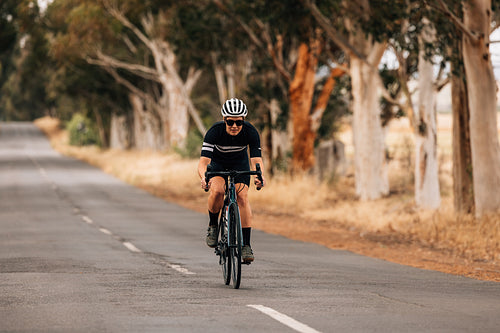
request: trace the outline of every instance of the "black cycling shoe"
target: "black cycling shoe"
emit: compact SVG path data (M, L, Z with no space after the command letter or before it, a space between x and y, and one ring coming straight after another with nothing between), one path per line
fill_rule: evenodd
M213 226L209 226L207 230L206 243L209 247L214 248L216 247L218 238L217 235L217 227Z
M254 261L254 257L253 252L250 246L251 245L244 245L242 248L242 259L243 263L248 264Z

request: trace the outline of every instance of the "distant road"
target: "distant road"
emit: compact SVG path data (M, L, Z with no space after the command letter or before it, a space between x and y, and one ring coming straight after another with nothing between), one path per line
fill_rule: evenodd
M207 217L163 201L118 180L89 165L60 155L52 150L44 136L31 123L0 123L0 332L323 332L500 332L500 284L475 280L407 267L342 251L334 251L318 245L300 242L259 232L253 233L253 246L256 260L252 265L243 267L241 290L235 290L223 284L216 256L204 243Z

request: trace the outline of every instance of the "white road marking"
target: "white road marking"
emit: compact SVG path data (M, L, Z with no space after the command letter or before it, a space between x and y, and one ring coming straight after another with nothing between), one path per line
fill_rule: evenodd
M93 222L88 216L82 215L81 217L83 221L87 223L88 224L93 224Z
M180 266L181 265L167 263L168 266L173 269L181 273L188 275L194 275L197 273L192 272L185 268Z
M247 305L247 306L255 309L260 311L285 325L299 332L304 333L318 333L320 332L304 324L299 322L294 319L275 310L271 308L261 305Z
M183 274L190 275L194 275L197 273L192 272L185 268L179 265L175 264L171 264L167 262L166 265L171 268ZM132 252L137 253L142 253L142 251L135 246L135 245L129 242L125 241L126 242L122 242L122 243L126 248ZM113 236L113 233L109 230L105 228L101 227L98 229L103 233L108 235ZM93 224L94 223L88 216L82 215L81 216L82 220L89 224Z
M112 235L111 231L108 230L104 228L99 228L99 230L103 233L108 235Z
M139 253L143 252L142 251L136 247L136 246L129 242L123 242L122 244L128 249L132 252Z
M192 272L185 268L179 265L175 264L166 263L168 267L169 267L183 274L190 275L194 275L197 273ZM40 173L45 179L49 180L47 173L43 167L41 167L37 161L30 157L29 157L38 169ZM139 253L143 252L133 244L129 242L121 242L125 247L132 252ZM81 219L88 224L95 224L89 217L84 215L80 215ZM105 228L100 227L98 230L107 235L113 236L112 232ZM52 182L51 186L53 190L57 190L58 188L56 184ZM81 210L75 207L73 212L77 213Z

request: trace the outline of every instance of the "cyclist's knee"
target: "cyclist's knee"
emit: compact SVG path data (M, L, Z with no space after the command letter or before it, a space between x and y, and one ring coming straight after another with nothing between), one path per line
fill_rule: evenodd
M248 205L248 196L247 191L240 191L242 192L238 193L237 199L239 207L240 206L244 206Z

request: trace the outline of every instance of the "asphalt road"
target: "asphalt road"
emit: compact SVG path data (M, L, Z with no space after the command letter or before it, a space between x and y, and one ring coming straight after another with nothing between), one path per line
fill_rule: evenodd
M0 331L7 332L344 332L500 332L500 284L475 280L402 266L341 251L334 251L318 245L295 241L257 231L253 233L252 240L256 260L252 265L243 267L241 288L236 290L224 285L216 256L204 243L207 217L156 198L83 163L60 155L54 151L39 130L29 123L0 123Z

